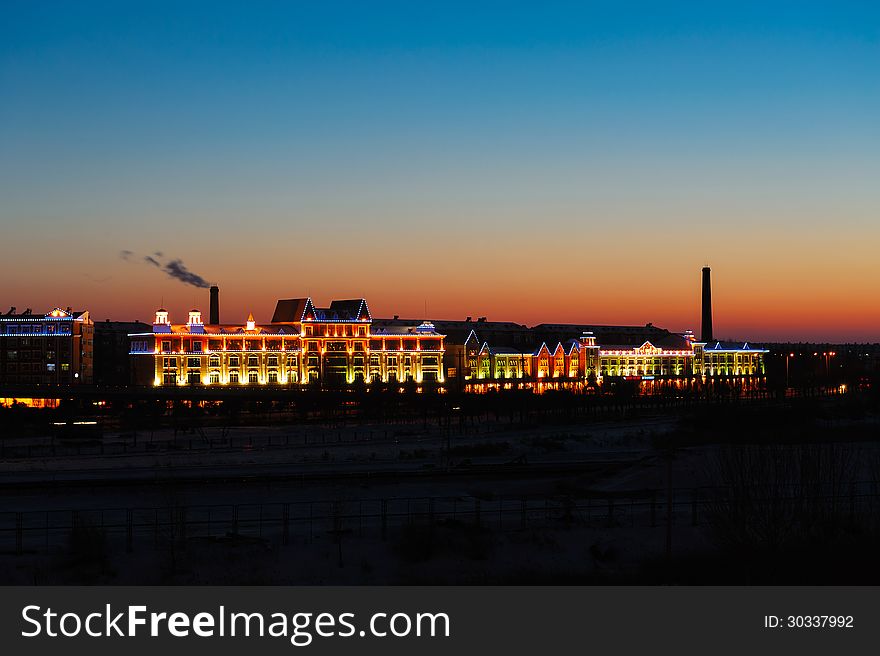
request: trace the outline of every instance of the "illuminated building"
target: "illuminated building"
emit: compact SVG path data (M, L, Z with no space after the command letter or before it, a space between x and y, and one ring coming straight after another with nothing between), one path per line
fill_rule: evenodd
M166 309L158 309L151 332L131 334L131 355L139 361L134 368L137 383L161 386L200 385L309 385L342 386L362 382L443 382L443 338L428 321L409 326L372 328L372 320L366 301L362 299L332 301L328 308L317 308L310 298L278 300L272 321L259 325L251 314L244 324L204 324L199 310L191 310L186 324L173 324Z
M93 341L94 327L87 311L77 312L67 309L56 308L44 315L34 315L30 309L18 315L13 307L6 315L0 315L0 383L29 385L40 384L66 385L91 383L93 376Z
M765 356L769 351L745 342L726 342L713 339L712 331L711 286L710 269L705 266L702 270L702 338L698 342L692 332L674 333L649 323L643 326L559 324L540 324L531 328L507 322L489 322L483 317L477 321L437 322L438 328L448 335L446 369L450 380L455 373L461 389L477 391L499 387L532 387L536 389L581 388L586 385L599 385L621 379L657 382L652 388L662 387L667 380L676 385L686 382L705 383L726 378L738 378L741 385L759 386L765 374Z
M597 337L590 331L585 331L579 340L571 339L551 345L544 341L532 352L481 342L474 331L464 343L465 367L463 376L467 388L477 390L486 383L516 380L532 383L554 383L553 387L576 389L587 383L601 384L619 378L634 380L716 379L726 377L755 378L765 375L764 355L769 351L749 344L714 341L710 345L695 341L691 332L680 335L669 334L667 339L644 340L639 343L596 343Z
M511 322L488 322L484 316L475 321L429 321L373 318L364 299L333 301L328 308L317 308L310 298L278 300L271 322L258 324L251 315L243 324L219 324L218 288L211 288L211 323L204 325L200 311L191 310L186 324L172 324L165 309L158 310L151 332L130 334L137 383L161 386L205 385L319 385L335 387L358 383L453 382L463 391L483 391L496 388L577 389L602 386L620 379L652 381L650 388L662 388L664 382L700 384L723 378L739 378L744 386L758 385L765 374L764 357L768 351L745 342L723 342L712 338L709 268L703 268L703 334L710 338L699 342L691 331L677 334L651 324L640 326L541 324L531 328Z

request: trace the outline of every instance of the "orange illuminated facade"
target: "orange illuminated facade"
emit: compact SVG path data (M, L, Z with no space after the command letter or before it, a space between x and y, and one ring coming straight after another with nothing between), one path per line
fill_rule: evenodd
M572 339L552 345L545 341L532 351L493 345L479 339L473 329L464 343L464 380L467 388L476 391L487 387L508 386L518 382L536 383L545 388L578 388L586 384L598 385L618 379L653 381L674 380L705 380L733 377L758 381L765 375L765 356L769 351L745 342L698 342L690 331L677 335L648 326L645 334L654 334L649 340L636 333L628 336L639 341L616 345L612 340L599 345L593 331L584 331L579 339ZM627 326L617 330L629 330Z
M251 314L243 324L204 324L200 310L191 310L185 324L172 323L166 310L158 309L151 331L129 335L136 384L172 387L192 385L239 386L308 386L337 387L376 383L454 383L457 389L479 392L497 388L574 389L596 388L622 380L650 381L650 389L661 389L667 380L677 386L735 377L746 387L759 387L764 379L766 350L746 342L698 341L692 332L676 333L648 324L643 326L543 324L532 327L505 322L473 321L436 321L372 318L365 299L335 300L327 307L316 307L310 298L278 300L272 320L258 324ZM218 319L216 292L211 293L212 315Z
M130 335L136 383L161 386L208 385L249 386L290 386L314 384L337 386L376 382L443 383L444 338L430 322L372 330L372 319L365 299L333 301L327 308L316 307L310 298L279 300L272 321L258 324L251 315L243 324L204 324L199 310L191 310L186 324L173 324L164 308L157 311L152 331Z

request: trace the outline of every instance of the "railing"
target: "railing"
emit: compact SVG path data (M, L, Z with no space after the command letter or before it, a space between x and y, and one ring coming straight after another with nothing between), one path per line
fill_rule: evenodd
M616 496L574 499L561 497L418 497L371 499L349 499L243 504L179 505L145 508L136 507L8 512L0 512L0 552L20 554L39 552L47 553L68 548L79 533L98 535L108 548L153 549L205 540L224 541L258 540L281 545L308 544L318 539L339 539L343 536L388 538L389 534L406 526L454 525L467 528L506 531L545 528L590 528L601 529L693 527L705 524L719 508L733 501L729 489L717 488L674 489L669 499L664 489ZM830 510L840 516L876 518L880 497L873 482L850 485L842 494L829 491L820 494L777 497L749 502L754 507L769 504Z

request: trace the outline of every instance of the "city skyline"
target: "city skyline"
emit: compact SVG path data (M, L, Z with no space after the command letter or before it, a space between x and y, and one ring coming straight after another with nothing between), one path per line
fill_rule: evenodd
M880 94L874 80L878 51L877 8L868 3L738 4L735 15L697 3L668 6L554 3L538 8L515 4L331 4L319 6L267 3L259 13L217 2L175 8L173 19L153 10L94 3L75 6L44 4L8 6L0 31L0 141L0 220L4 237L1 303L42 312L59 305L89 310L95 319L148 321L161 303L179 318L191 307L207 308L207 290L180 283L143 260L157 252L221 287L223 321L267 320L277 297L368 298L376 316L440 319L486 316L497 321L656 325L679 331L699 328L699 266L713 267L716 336L767 341L878 341L880 262L877 258Z

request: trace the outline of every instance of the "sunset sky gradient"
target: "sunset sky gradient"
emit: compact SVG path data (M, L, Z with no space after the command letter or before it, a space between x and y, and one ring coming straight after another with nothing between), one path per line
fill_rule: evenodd
M675 330L698 329L700 267L713 267L716 336L756 340L880 341L880 10L874 2L650 3L380 2L214 3L3 2L0 26L0 304L43 311L57 305L90 310L96 319L147 320L162 302L180 322L193 304L207 311L207 291L178 282L142 260L158 250L220 287L223 321L268 320L277 298L311 295L320 306L332 298L367 297L374 315L443 319L486 316L495 321L657 324Z

